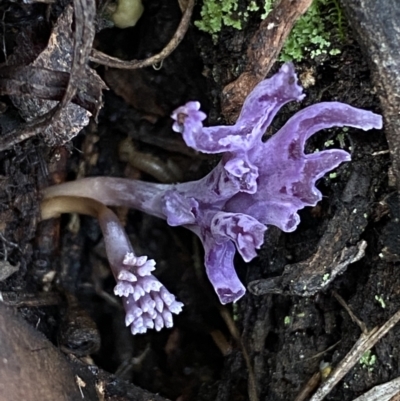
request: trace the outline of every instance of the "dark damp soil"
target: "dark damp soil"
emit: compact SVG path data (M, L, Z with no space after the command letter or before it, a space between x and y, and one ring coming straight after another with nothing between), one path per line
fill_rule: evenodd
M249 292L237 304L223 307L219 305L202 267L202 249L197 239L185 229L168 227L166 223L133 210L117 209L138 254L148 254L157 261L157 276L185 305L184 311L175 319L175 328L133 337L124 326L122 309L112 296L113 280L108 268L98 223L91 218L66 215L61 220L39 223L39 190L50 183L86 176L105 175L157 181L153 176L120 160L118 148L127 137L136 149L136 159L150 160L157 166L173 163L182 182L204 176L218 162L218 157L201 155L187 149L179 136L171 130L170 111L189 100L199 100L209 116L209 124L221 123L218 98L224 85L239 74L247 42L259 23L254 18L242 32L226 28L216 44L192 25L180 47L158 67L123 72L97 67L110 89L104 93L105 102L97 124L93 121L71 142L62 147L48 148L38 136L0 154L0 251L4 260L19 270L0 282L0 290L9 296L31 300L21 303L20 314L55 344L79 356L86 353L68 338L68 327L79 312L85 316L79 328L87 342L97 342L97 338L87 338L87 319L96 323L101 337L101 348L91 355L94 364L138 386L172 400L237 401L249 399L249 382L254 384L262 401L293 401L313 375L325 364L335 367L359 338L360 330L333 295L333 290L342 297L354 313L369 329L381 325L400 308L399 239L399 203L390 179L390 162L384 132L335 129L319 133L307 145L307 152L340 146L351 149L353 160L320 180L318 186L325 198L316 207L302 210L300 227L294 233L283 233L273 227L268 228L264 245L255 261L246 264L238 257L235 264L243 282L280 276L286 266L306 260L317 252L330 252L317 246L327 230L349 230L345 221L330 222L343 206L345 190L352 201L345 207L358 218L352 220L347 246L366 240L367 246L364 258L350 266L327 287L311 296L285 295L254 295ZM336 100L377 112L381 111L363 55L349 28L341 54L321 60L310 59L295 65L303 81L312 77L316 83L305 90L307 97L301 104L290 104L279 113L267 135L271 135L297 110L320 101ZM106 52L126 59L147 57L162 49L173 34L181 15L177 2L147 1L145 14L136 27L124 30L108 29L97 34L96 46ZM372 364L357 364L325 399L350 401L370 388L400 375L400 352L397 340L400 328L396 326L370 351L376 358ZM45 38L50 29L45 5L20 6L6 1L0 8L4 28L0 38L8 55L18 51L17 35L24 29ZM18 123L18 113L7 96L0 97L0 128L2 133ZM243 349L226 323L226 314L238 331L252 368L249 372ZM335 248L334 241L325 246Z

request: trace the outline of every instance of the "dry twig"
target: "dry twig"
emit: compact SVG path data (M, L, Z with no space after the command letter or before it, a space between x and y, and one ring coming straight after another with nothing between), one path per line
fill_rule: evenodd
M251 361L250 356L242 340L239 332L236 325L226 307L220 306L219 308L220 314L228 328L232 336L236 342L240 347L246 366L248 370L248 393L250 401L259 401L259 399L256 382L253 366Z
M358 397L352 401L399 401L400 383L400 377L397 378L384 384L373 387L371 390Z
M320 387L310 400L311 401L322 401L338 383L358 362L364 353L369 350L397 324L400 320L400 309L382 326L380 328L376 327L366 333L362 333L360 337L353 347L327 379Z
M309 380L303 388L302 388L300 392L296 397L294 401L304 401L309 398L309 397L318 385L320 382L321 378L321 374L320 372L316 372Z
M281 0L274 8L268 16L260 25L260 27L251 40L247 50L247 64L243 73L234 81L230 83L223 89L222 100L222 113L228 122L236 121L244 100L251 91L266 75L276 60L285 41L295 23L300 16L305 13L311 4L313 0Z
M335 291L332 291L332 294L345 310L346 310L353 322L357 324L362 332L363 333L368 335L368 331L366 326L365 323L360 320L352 311L341 296Z

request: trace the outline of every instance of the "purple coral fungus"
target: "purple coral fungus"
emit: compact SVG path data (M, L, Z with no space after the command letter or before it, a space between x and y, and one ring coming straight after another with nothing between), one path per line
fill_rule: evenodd
M46 199L41 203L41 214L42 220L57 217L63 213L79 213L89 215L98 219L103 234L106 251L110 266L117 283L114 289L114 294L122 297L126 315L125 321L126 326L130 326L132 334L143 333L154 328L158 331L165 327L170 328L173 324L172 314L179 314L184 304L177 302L175 298L151 272L155 270L155 260L148 260L147 256L137 257L134 253L132 246L126 233L115 213L101 203L93 199L81 197L60 196Z
M210 173L199 181L166 185L111 177L93 177L48 188L44 193L45 197L65 195L82 196L96 199L108 205L132 207L165 219L172 226L184 226L197 234L204 246L206 272L222 304L236 301L244 295L245 288L238 278L233 265L234 254L237 250L246 262L252 260L263 242L266 225L274 225L286 232L294 231L301 220L297 212L306 206L315 206L322 196L315 184L318 179L341 163L351 159L347 151L335 149L308 154L303 153L306 140L319 130L337 126L349 126L366 130L382 127L382 119L379 115L338 102L324 102L306 108L295 114L274 136L264 143L262 137L279 109L290 101L300 101L304 97L292 64L288 63L283 65L277 74L259 83L246 99L237 122L231 126L204 127L203 122L206 116L200 109L199 102L190 102L174 111L172 117L175 121L172 128L181 134L188 146L205 153L222 153L222 160ZM172 301L172 311L179 309ZM128 282L135 287L135 281L121 280ZM169 320L166 316L163 324L168 325ZM145 327L152 327L146 320ZM128 300L133 298L129 293Z

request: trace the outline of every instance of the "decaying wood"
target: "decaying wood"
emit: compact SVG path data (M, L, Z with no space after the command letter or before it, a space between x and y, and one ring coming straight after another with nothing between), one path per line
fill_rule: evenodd
M70 77L70 73L31 66L20 66L6 65L0 67L0 95L26 96L49 100L61 101ZM101 91L105 87L96 83L84 75L81 80L79 87L76 94L70 101L86 109L95 116L98 114L100 105Z
M370 214L371 205L368 200L368 194L371 185L369 173L360 163L353 163L354 170L347 184L342 196L341 202L325 233L319 242L317 252L309 258L298 263L286 266L282 276L256 280L249 283L248 288L254 295L277 294L309 296L327 288L332 281L346 270L349 264L357 262L365 255L366 241L359 239L369 221L364 217Z
M82 399L89 401L110 401L114 400L125 401L167 401L162 397L155 395L125 382L93 366L87 365L73 358L69 360L42 334L26 322L12 309L0 303L0 369L1 373L0 388L0 401L20 400L29 401L74 401Z
M221 111L227 121L232 122L236 121L244 100L251 91L266 75L276 60L293 26L299 17L305 13L311 4L313 0L281 0L274 8L267 18L261 23L259 28L252 38L247 50L247 63L244 72L234 81L230 83L223 89Z
M400 190L400 86L400 2L396 0L388 0L383 2L372 0L341 0L348 15L348 19L358 35L358 40L363 47L373 73L373 81L377 89L383 110L385 131L389 145L393 167L393 172L396 178L398 190Z
M40 133L52 124L59 117L65 108L75 96L81 77L85 72L95 33L94 26L94 22L96 11L95 2L92 0L74 0L75 30L73 36L74 41L72 55L69 80L64 94L62 100L54 107L44 114L30 122L26 123L22 128L18 128L4 135L0 140L0 151L7 149L19 143Z
M55 400L64 401L73 401L80 398L80 393L74 381L74 373L63 356L44 336L28 324L14 312L0 303L0 369L1 373L0 390L0 401L20 400L31 401L51 401Z

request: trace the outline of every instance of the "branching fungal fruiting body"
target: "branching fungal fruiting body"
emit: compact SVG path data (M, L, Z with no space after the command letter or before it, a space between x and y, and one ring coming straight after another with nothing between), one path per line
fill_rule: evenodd
M45 199L41 205L41 212L42 220L57 217L63 213L78 213L92 216L99 221L104 238L107 256L113 274L117 282L114 291L115 295L122 297L126 315L125 320L126 326L130 326L132 334L144 333L149 329L160 330L164 327L170 328L173 324L172 314L179 314L184 304L177 302L175 298L151 272L155 270L155 260L148 260L147 256L137 257L134 253L132 246L124 229L114 212L101 203L93 199L80 197L61 196Z
M304 154L304 146L307 139L319 130L336 126L349 126L366 130L382 127L382 119L379 115L338 102L324 102L306 108L294 115L274 136L263 144L262 137L279 109L290 101L303 99L302 89L297 83L297 77L292 64L286 63L274 76L259 83L246 99L237 122L231 126L203 127L203 120L207 117L200 109L199 102L190 102L174 111L172 117L175 121L172 129L181 133L187 145L201 152L223 154L220 163L205 177L198 181L165 185L118 178L102 177L89 178L48 188L44 193L46 198L63 195L89 197L107 205L132 207L165 219L172 226L184 226L200 237L205 250L205 265L208 276L222 304L236 301L244 295L245 288L238 278L233 265L234 254L237 250L246 262L252 260L263 242L266 225L274 225L286 232L295 231L300 221L298 211L306 206L315 206L322 196L315 184L318 179L341 163L350 160L350 155L344 150L333 149L310 154Z

